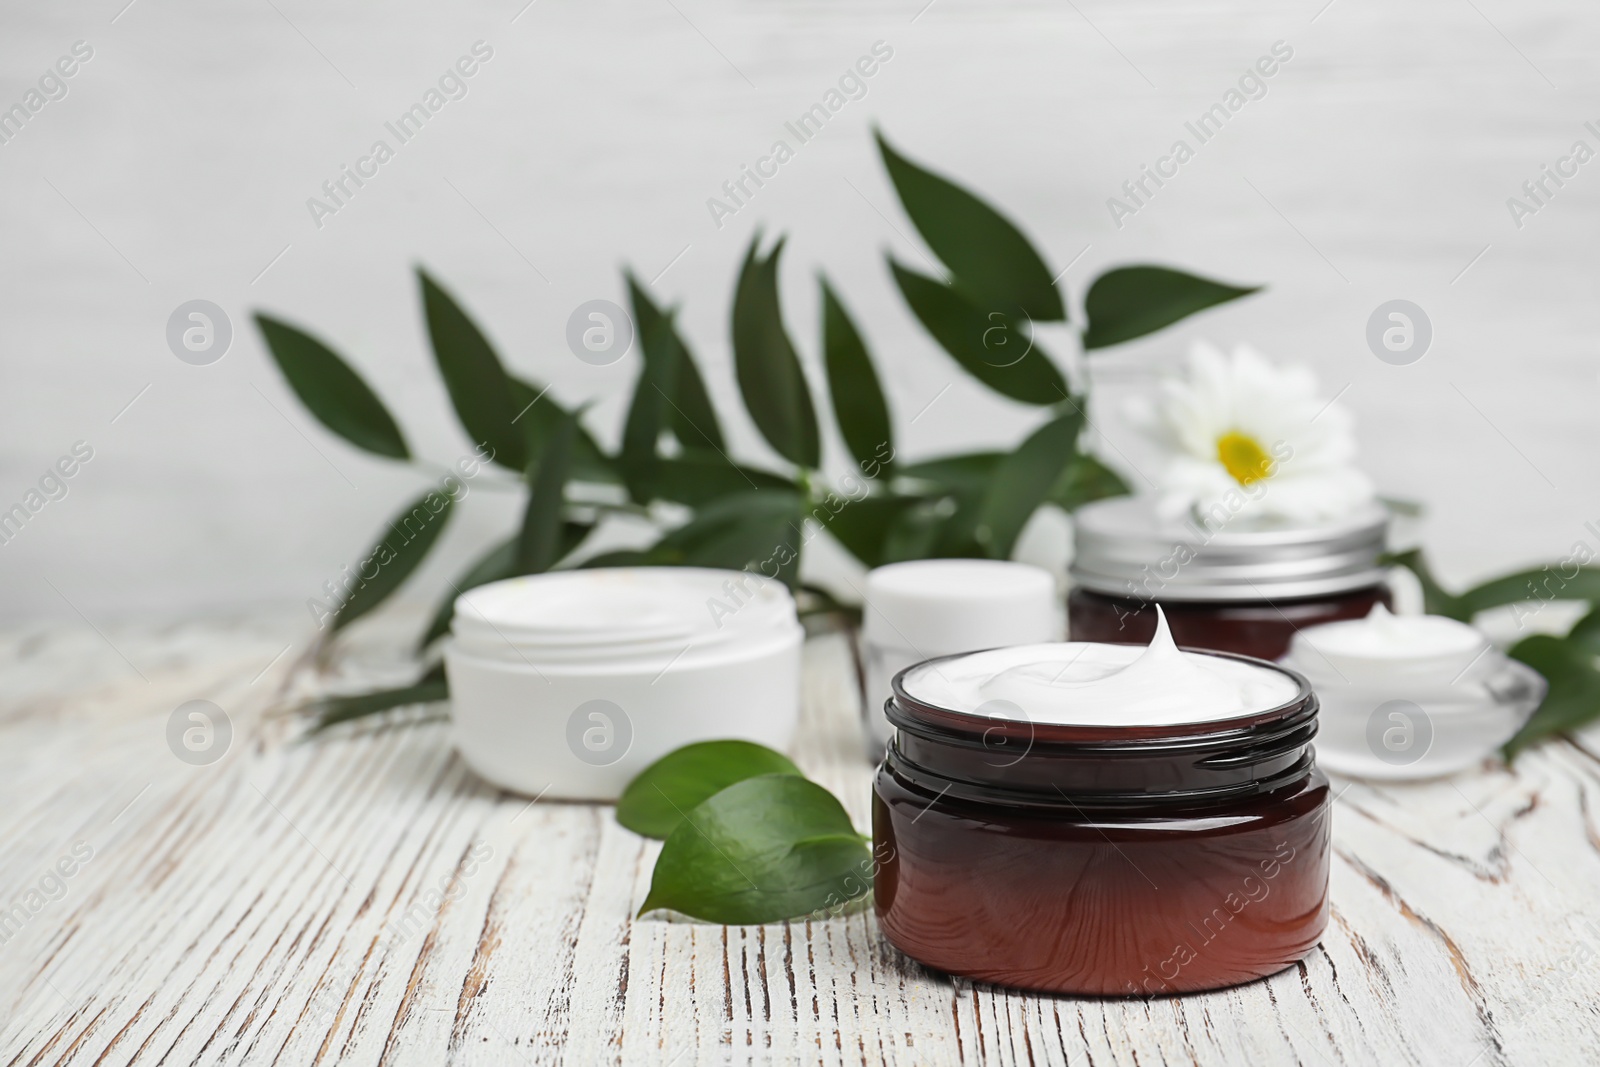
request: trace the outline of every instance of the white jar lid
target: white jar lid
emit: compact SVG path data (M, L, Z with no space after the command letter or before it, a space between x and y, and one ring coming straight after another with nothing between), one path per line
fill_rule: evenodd
M721 649L757 645L792 636L799 628L794 601L783 584L753 573L682 567L636 567L562 571L508 579L473 588L456 599L452 627L455 648L464 654L538 664L624 662L691 650L697 659Z
M1009 561L966 559L934 559L891 564L871 570L866 578L863 637L868 643L911 650L927 656L1013 645L1059 641L1063 624L1055 579L1049 572L1035 566Z

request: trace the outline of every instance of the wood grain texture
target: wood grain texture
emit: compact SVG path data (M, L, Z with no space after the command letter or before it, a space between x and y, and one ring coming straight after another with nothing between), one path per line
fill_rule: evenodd
M741 928L634 919L657 847L616 826L608 807L521 799L484 786L453 755L444 723L363 725L307 742L282 709L314 690L393 674L382 634L319 673L286 647L293 626L267 624L110 630L109 641L75 627L6 635L0 649L0 904L21 902L26 918L0 946L0 1063L512 1063L1139 1064L1556 1064L1600 1061L1600 921L1592 900L1600 875L1600 738L1544 746L1509 772L1494 766L1447 782L1405 787L1337 783L1332 921L1322 945L1301 965L1249 987L1175 999L1094 1000L1026 995L932 975L885 944L869 913L825 921ZM842 639L824 636L808 644L804 722L792 754L866 826L870 775L855 728L858 700ZM177 761L164 739L171 709L196 697L223 706L235 731L225 757L206 767ZM88 851L69 877L51 877L59 860Z

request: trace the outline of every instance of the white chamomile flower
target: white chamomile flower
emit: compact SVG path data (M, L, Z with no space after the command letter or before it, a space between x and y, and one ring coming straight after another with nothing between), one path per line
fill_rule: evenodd
M1191 511L1203 515L1220 508L1227 514L1288 521L1316 521L1344 516L1371 502L1375 494L1371 481L1353 464L1356 449L1349 412L1319 396L1314 376L1304 367L1275 367L1254 349L1240 345L1230 357L1207 343L1194 346L1184 374L1163 380L1156 395L1141 398L1129 407L1129 417L1161 450L1156 470L1150 472L1157 488L1159 510L1171 518Z

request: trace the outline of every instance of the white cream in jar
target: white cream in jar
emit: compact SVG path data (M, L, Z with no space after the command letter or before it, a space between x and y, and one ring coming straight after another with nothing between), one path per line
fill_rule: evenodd
M1030 722L1090 726L1146 726L1209 722L1272 710L1295 699L1299 688L1289 675L1239 659L1184 651L1175 646L1164 616L1158 607L1158 626L1150 646L1073 642L1000 648L922 664L905 672L900 682L910 699L947 710L1007 719L1020 714Z

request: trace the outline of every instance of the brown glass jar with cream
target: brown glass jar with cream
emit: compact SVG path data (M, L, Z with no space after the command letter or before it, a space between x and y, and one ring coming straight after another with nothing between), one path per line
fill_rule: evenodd
M1283 655L1297 629L1366 616L1376 604L1391 605L1381 558L1388 526L1388 512L1374 502L1339 520L1300 524L1249 522L1241 517L1221 516L1163 520L1148 497L1124 497L1084 506L1074 513L1075 553L1070 573L1073 588L1068 597L1068 631L1072 641L1146 643L1155 631L1155 606L1162 606L1178 646L1228 651L1274 661Z
M1320 938L1327 920L1330 793L1311 751L1318 704L1303 676L1273 664L1224 653L1179 651L1163 624L1150 647L1075 642L1003 648L930 660L900 672L886 712L896 731L876 777L874 803L875 903L882 931L904 953L938 970L1008 986L1072 994L1150 995L1220 988L1273 974L1303 958Z

